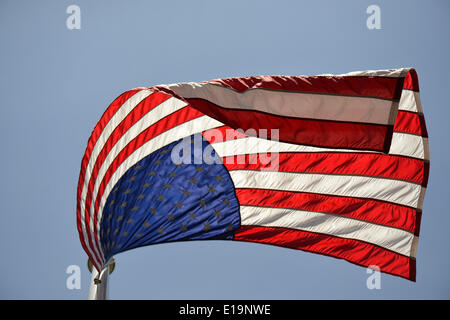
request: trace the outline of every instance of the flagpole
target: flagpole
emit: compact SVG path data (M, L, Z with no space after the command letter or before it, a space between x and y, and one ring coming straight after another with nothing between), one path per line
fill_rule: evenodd
M105 265L103 269L99 273L96 268L93 267L91 262L92 261L88 260L88 267L91 272L91 276L89 293L88 298L90 300L108 300L108 275L113 272L115 266L115 262L113 256Z

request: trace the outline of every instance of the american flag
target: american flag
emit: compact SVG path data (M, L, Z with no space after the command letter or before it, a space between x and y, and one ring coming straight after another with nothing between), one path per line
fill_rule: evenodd
M429 173L429 148L416 71L410 68L356 72L340 75L300 76L257 76L221 79L196 83L181 83L133 89L124 93L114 100L101 117L90 136L82 162L77 192L77 222L80 240L93 265L100 270L113 255L141 246L176 241L217 239L256 242L312 252L346 260L361 266L377 266L381 271L415 281L416 273L416 257L423 201Z

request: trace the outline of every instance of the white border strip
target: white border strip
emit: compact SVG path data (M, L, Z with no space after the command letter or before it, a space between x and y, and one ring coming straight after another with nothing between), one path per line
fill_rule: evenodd
M408 68L389 69L381 70L376 70L358 71L350 72L345 74L335 75L333 75L329 74L325 76L360 76L375 77L373 76L382 77L403 77L413 68L408 67ZM325 75L320 75L323 76Z

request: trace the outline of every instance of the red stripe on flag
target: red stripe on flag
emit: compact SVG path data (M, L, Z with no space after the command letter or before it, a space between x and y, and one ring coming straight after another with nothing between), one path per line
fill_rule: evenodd
M275 90L310 93L316 93L374 97L391 100L400 98L398 87L402 82L404 78L382 77L354 76L307 76L303 77L299 76L253 76L239 78L217 79L206 82L219 85L233 89L239 92L245 91L249 89L259 88Z
M412 208L376 200L337 196L325 195L313 193L291 192L274 190L258 189L236 189L236 195L240 205L259 206L263 207L288 208L313 212L327 213L392 227L402 229L414 233L418 230L416 215L416 210Z
M400 132L409 133L419 135L427 137L426 127L424 126L425 122L423 115L418 113L405 111L398 111L398 112L394 126L394 132Z
M388 152L386 140L390 138L391 127L384 125L324 120L305 119L275 115L252 110L245 110L229 109L218 106L206 100L197 98L185 99L191 106L233 128L240 128L244 130L251 129L268 129L267 135L269 139L271 134L271 129L278 129L280 141L320 147L353 149L360 150L371 150Z
M402 277L410 280L415 281L416 275L415 260L410 258L362 241L315 233L285 228L273 227L249 226L242 226L236 231L234 240L267 244L312 252L345 260L358 265L366 267L373 265L378 266L382 272Z
M411 69L407 74L405 77L403 87L405 89L416 91L419 91L419 86L417 73L415 69Z
M258 154L224 157L222 161L228 170L274 170L272 167L278 163L278 171L335 174L357 175L381 177L392 179L403 180L420 184L424 181L424 161L418 159L380 154L348 153L339 153L273 153L269 156L265 157L258 156Z
M207 130L202 132L202 134L206 140L210 143L221 142L236 139L248 137L249 136L245 134L228 126L225 125L223 126Z

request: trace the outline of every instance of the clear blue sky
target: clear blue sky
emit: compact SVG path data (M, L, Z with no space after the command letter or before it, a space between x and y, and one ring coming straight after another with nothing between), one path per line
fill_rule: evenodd
M286 75L311 75L325 73L344 73L358 70L413 67L418 71L423 105L430 138L431 156L431 172L424 206L417 260L417 283L383 274L381 278L381 290L368 290L366 269L340 260L305 252L257 244L226 241L211 241L165 244L141 248L117 255L116 269L110 278L110 297L115 299L371 299L450 298L450 254L449 245L450 211L448 206L450 169L450 109L448 100L450 65L450 1L255 1L124 1L2 1L0 11L1 174L0 185L0 299L86 299L88 292L89 273L86 267L86 256L80 245L76 225L76 189L81 160L90 132L109 103L122 92L135 87L236 76L281 74ZM66 285L66 267L78 264L83 272L81 290L67 290ZM66 7L76 3L81 9L81 30L69 30L66 26ZM366 8L377 3L381 9L381 30L368 30Z

